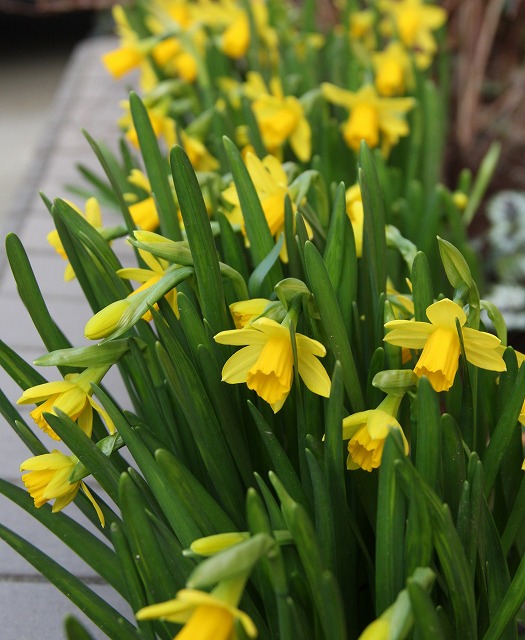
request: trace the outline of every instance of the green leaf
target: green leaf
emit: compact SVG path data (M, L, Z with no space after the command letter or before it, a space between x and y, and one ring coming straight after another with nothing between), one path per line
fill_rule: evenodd
M13 380L23 391L30 387L45 383L46 379L6 344L0 340L0 365Z
M0 537L4 540L16 551L21 555L40 573L61 591L105 633L114 640L128 640L140 638L136 628L102 598L96 594L71 573L34 546L4 526L0 524Z
M497 166L501 151L501 143L494 141L491 145L482 161L469 195L469 200L463 215L464 226L468 226L472 220L481 202L492 177Z
M346 629L342 598L332 573L324 568L317 538L311 521L303 507L291 498L278 478L274 473L270 472L269 477L280 499L282 512L288 529L293 538L311 590L311 596L314 602L318 616L326 638L333 640L346 640Z
M93 640L93 638L81 623L72 615L68 615L65 619L64 623L66 636L67 640Z
M500 640L503 636L505 628L511 623L514 623L516 617L525 600L525 555L524 555L513 578L510 586L506 592L500 605L491 621L490 626L482 640Z
M376 574L375 588L376 594L376 614L380 615L394 602L404 583L404 548L403 541L405 536L406 502L396 477L396 460L404 459L403 447L397 448L395 437L401 438L396 432L391 432L385 442L379 473L379 483L377 503L376 530L376 544L375 565L377 569Z
M508 402L504 407L492 434L490 441L483 458L483 466L485 478L485 496L489 495L494 485L498 473L499 467L517 424L518 419L525 395L525 367L521 366L519 370L518 375L512 388Z
M199 291L200 302L204 318L209 322L213 332L217 333L230 327L230 320L225 301L222 281L217 253L202 192L191 164L187 155L180 146L175 146L171 151L170 157L172 173L187 237L193 258L195 273Z
M178 211L168 178L168 167L166 161L161 155L158 143L150 121L146 107L136 93L131 92L129 98L131 112L146 170L157 205L157 210L159 214L160 225L163 235L172 240L181 240L182 236L178 220Z
M449 505L453 518L456 519L457 517L462 487L466 479L466 469L465 462L464 445L459 427L453 417L449 414L444 413L441 417L440 431L442 440L441 444L443 473L443 501Z
M428 378L423 377L419 380L417 400L417 442L415 466L433 490L439 495L440 493L439 483L441 456L441 440L439 399Z
M272 462L272 467L280 479L287 491L294 501L300 504L306 509L308 508L308 502L299 478L285 451L268 424L263 417L252 403L248 401L248 405L257 427L261 438L268 454Z
M248 284L249 296L252 298L260 297L265 288L264 283L266 278L277 261L279 257L284 241L284 235L281 234L276 244L270 252L256 267L253 271L249 279Z
M138 488L126 472L120 475L119 492L119 504L130 549L146 592L151 602L160 602L170 599L176 593L178 586L171 576L170 572L165 570L166 565L160 545L147 512L148 505Z
M433 291L432 278L429 264L425 254L422 252L418 252L414 259L411 277L413 286L414 314L416 321L429 322L426 314L426 310L433 302Z
M239 152L235 146L228 138L224 137L223 140L230 165L244 219L247 237L250 243L250 251L255 265L259 264L271 251L275 244L267 223L260 200L249 173ZM275 263L270 272L265 295L269 294L274 285L283 278L280 263Z
M129 343L128 339L121 339L106 343L83 347L56 350L38 357L34 361L35 366L63 366L86 367L98 367L109 366L115 363L129 351ZM141 346L145 347L145 344L141 342Z
M364 409L364 401L361 386L349 340L339 309L337 301L326 267L320 254L312 243L306 242L304 249L304 253L308 278L308 286L314 296L325 331L335 358L341 362L344 385L354 411L360 411Z
M428 593L416 582L410 577L407 582L407 591L409 596L414 618L415 633L418 640L446 640L447 636L445 634L435 607Z
M47 349L51 350L70 347L70 343L56 324L49 313L26 253L20 240L15 234L11 233L6 236L6 252L13 275L15 279L20 297L31 317L32 322L40 335Z

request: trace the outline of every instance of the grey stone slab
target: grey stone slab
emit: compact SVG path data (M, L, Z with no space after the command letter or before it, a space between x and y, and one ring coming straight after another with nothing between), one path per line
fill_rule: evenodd
M63 621L66 615L75 615L89 630L94 639L101 640L110 637L97 627L56 588L45 582L8 580L0 582L0 625L3 640L33 640L39 637L44 637L53 640L60 640L66 637L64 632ZM129 620L133 620L133 615L128 605L107 585L90 584L89 587Z
M3 496L0 496L0 507L2 515L2 525L7 527L34 545L69 571L76 575L93 577L99 575L55 535L53 534L36 519L23 509ZM22 576L37 575L37 572L27 560L11 548L7 543L0 541L0 580L6 576ZM101 539L101 535L95 532L91 524L73 503L65 508L64 513L78 522L97 537ZM7 479L13 484L23 487L20 479L21 475L19 471L17 478ZM18 464L32 456L26 453L20 460Z

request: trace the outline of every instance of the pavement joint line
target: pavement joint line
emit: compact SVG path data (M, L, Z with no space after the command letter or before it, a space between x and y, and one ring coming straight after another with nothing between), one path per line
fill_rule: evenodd
M28 574L0 573L0 582L41 584L50 585L49 580L44 576L40 574ZM85 584L108 586L107 582L99 576L89 575L84 576L75 574L75 577Z

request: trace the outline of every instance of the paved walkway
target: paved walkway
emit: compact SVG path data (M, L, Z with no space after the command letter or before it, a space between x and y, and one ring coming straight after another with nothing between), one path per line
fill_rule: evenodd
M116 121L120 114L119 101L126 97L127 81L115 82L108 77L99 60L101 53L116 45L114 37L99 37L81 43L74 52L58 92L50 121L24 188L20 193L15 206L0 232L3 239L8 232L15 232L22 240L53 318L75 346L84 346L83 328L91 313L76 281L65 283L62 278L65 264L47 244L46 235L52 228L52 221L38 194L40 190L50 198L63 197L83 206L83 200L69 194L64 185L70 184L86 186L75 165L80 162L100 173L98 162L81 132L84 128L95 138L115 149L118 136ZM0 637L4 640L32 640L43 635L51 640L64 638L63 619L68 612L86 620L69 600L47 582L21 557L0 540ZM33 518L0 495L0 521L35 544L68 569L84 579L93 589L128 617L132 615L126 603L109 587L101 582L91 569ZM46 351L16 292L16 287L2 248L0 254L0 338L29 362ZM30 454L1 416L0 476L21 486L19 466ZM0 369L0 387L13 403L21 395L20 388ZM109 225L118 221L109 211L103 211L104 224ZM49 368L40 370L49 380L58 379L57 373ZM94 625L88 623L94 638L106 638ZM70 515L77 513L76 507L72 505L65 510ZM26 417L30 408L22 408L21 414Z

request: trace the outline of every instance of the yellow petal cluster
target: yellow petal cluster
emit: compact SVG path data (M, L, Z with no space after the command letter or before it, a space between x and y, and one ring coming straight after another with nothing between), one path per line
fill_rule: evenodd
M466 357L469 362L478 367L494 371L506 371L506 366L499 349L500 341L496 336L464 326L467 319L463 308L446 298L429 306L426 311L428 322L397 320L386 323L385 327L388 332L383 340L391 344L412 349L423 349L414 371L419 376L427 376L436 391L447 391L452 385L459 365L460 343L455 320L459 320Z
M346 108L349 112L349 116L342 126L343 137L347 145L355 151L359 150L361 140L365 141L370 148L374 148L380 145L384 156L388 155L392 147L396 145L401 137L408 135L409 127L404 115L416 105L414 99L409 97L401 98L386 98L379 96L372 85L365 85L356 92L349 91L328 82L321 85L323 96L331 103Z
M22 476L22 480L33 500L36 508L39 508L51 499L55 501L52 508L53 513L60 511L73 500L81 487L94 506L102 526L104 526L104 515L86 485L81 481L70 483L69 479L78 459L74 456L69 456L57 450L53 450L52 452L27 459L20 466L20 471L27 471Z
M94 368L88 368L81 373L66 374L64 380L44 383L27 389L17 401L18 404L24 404L41 403L30 414L37 425L54 440L61 440L43 417L45 412L56 415L56 408L70 417L89 438L91 436L93 421L93 410L94 408L105 421L111 433L115 430L114 425L106 411L93 400L91 382L99 383L107 371L108 367Z
M292 387L294 360L290 332L288 327L268 318L262 317L252 322L248 328L220 332L214 337L218 343L237 346L246 345L229 358L222 371L222 380L231 384L245 383L270 405L274 412L280 411ZM299 375L305 384L312 392L325 397L330 395L330 379L326 371L317 358L326 355L326 350L322 344L304 335L295 334Z

